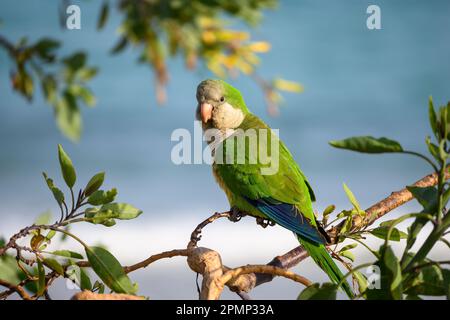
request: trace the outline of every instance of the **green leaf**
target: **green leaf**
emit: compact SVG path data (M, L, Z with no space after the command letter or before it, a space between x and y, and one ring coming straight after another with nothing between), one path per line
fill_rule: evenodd
M380 226L368 232L377 237L382 239L386 239L390 227L382 226ZM399 230L397 228L393 228L391 232L390 239L388 240L399 241L401 240L399 239L405 239L409 236L406 233Z
M354 271L352 274L352 275L356 280L358 284L359 291L360 293L364 293L366 290L368 286L368 281L366 277L362 273L358 271Z
M116 223L116 221L114 219L110 218L111 219L106 219L101 221L100 224L101 224L107 227L111 227L115 225Z
M358 244L356 243L352 243L348 245L346 245L339 250L340 251L345 251L350 250L356 248Z
M105 288L104 284L98 281L96 281L93 286L92 289L92 291L98 290L96 291L100 294L104 293Z
M388 220L380 223L380 227L389 227L393 225L393 224L397 222L397 219L391 219L393 220Z
M429 99L429 119L431 128L436 137L438 137L439 130L438 127L437 119L433 103L432 96L430 96Z
M48 62L52 62L53 61L55 57L52 51L60 47L60 42L49 38L42 38L34 45L34 49L37 53L39 57Z
M63 192L58 188L55 186L53 180L49 178L45 172L42 172L43 175L48 187L49 188L58 204L58 205L62 205L62 204L64 201L65 200Z
M67 89L74 98L81 98L81 99L87 106L91 107L95 106L96 102L96 99L92 92L87 88L77 84L73 84Z
M22 68L17 73L13 73L11 76L11 80L12 84L14 90L19 92L22 95L29 101L31 101L33 96L34 88L33 80L31 76Z
M109 14L109 5L107 1L104 1L101 8L100 13L100 15L97 24L97 29L99 30L103 28L108 18Z
M445 162L448 157L448 155L445 149L446 147L447 141L444 139L440 141L439 146L439 150L440 162L443 163ZM447 127L446 131L448 129Z
M59 41L48 38L41 38L34 46L35 50L36 50L39 52L45 52L53 50L61 46Z
M339 255L344 257L348 259L353 262L355 259L355 258L354 254L350 251L343 251L339 252Z
M129 278L124 271L118 260L109 252L105 249L100 247L85 247L86 254L93 270L106 285L112 290L117 293L135 294L135 288Z
M426 141L425 141L427 145L429 152L429 153L439 162L443 161L441 159L439 147L433 143L431 141L430 136L426 137Z
M46 236L45 237L46 241L50 241L56 234L56 231L54 230L49 230Z
M26 277L25 274L21 271L17 265L17 262L15 258L8 254L4 254L6 255L0 256L0 279L2 279L10 283L15 285L19 283L20 281Z
M69 260L70 266L71 264L70 268L68 268L66 273L68 278L78 285L79 286L81 290L92 290L92 286L91 281L88 274L84 269L85 268L80 268L76 263L71 260Z
M344 149L365 153L391 153L402 152L403 150L402 146L397 142L384 137L379 138L375 138L370 136L362 136L358 137L354 137L342 140L334 141L330 141L329 144L334 147Z
M58 100L55 105L56 119L58 127L63 134L70 139L75 142L79 140L81 135L82 127L82 121L81 114L76 101L73 96L66 91L62 99Z
M437 208L437 204L438 194L437 189L434 187L426 187L406 186L407 190L411 192L414 197L424 208L429 213L433 213L435 212Z
M38 270L38 274L37 291L37 295L40 296L44 293L45 289L45 281L46 283L45 274L45 270L43 265L41 261L39 260L37 260Z
M92 290L92 286L90 278L88 274L84 269L85 268L80 268L80 289L83 290Z
M60 166L61 167L62 175L65 181L69 188L73 187L76 181L76 173L74 167L70 158L66 153L60 144L58 144L58 151Z
M406 293L412 295L437 296L446 296L450 279L450 270L445 269L441 269L441 267L436 264L431 265L421 269L419 274L415 276L411 282L410 282ZM427 258L424 262L425 263L431 262Z
M43 262L46 266L55 271L59 274L59 275L64 276L64 269L58 261L54 259L50 258L46 258Z
M34 224L39 225L46 225L50 224L50 223L52 219L52 214L50 211L46 211L38 216L34 222Z
M98 69L94 67L85 67L77 72L77 75L80 80L84 81L88 81L94 77L98 72Z
M112 202L115 198L117 194L117 190L118 189L114 188L108 191L99 190L94 192L88 199L88 203L92 205L99 205L106 204Z
M77 52L63 59L63 63L73 72L77 71L85 66L85 65L87 58L86 54L83 52Z
M305 288L299 295L297 299L300 300L336 300L337 292L337 285L330 283L323 283L321 287L319 283L315 283Z
M417 236L422 229L428 221L428 219L421 217L417 217L408 229L408 235L406 243L406 247L405 249L406 251L410 249L414 244L417 238ZM405 264L402 260L402 264L406 266L405 261Z
M330 205L328 206L327 206L323 212L323 217L326 217L330 215L335 209L336 208L335 205Z
M450 128L450 100L447 104L446 109L447 107L447 128ZM450 140L450 132L448 132L447 139L448 140Z
M422 300L419 296L415 295L412 295L408 294L407 296L406 294L405 300Z
M355 210L353 209L351 210L344 210L340 212L337 216L337 218L352 217L355 212Z
M345 222L340 231L340 234L344 235L346 232L350 231L353 224L353 220L352 216L348 216L345 220Z
M92 177L88 183L84 191L85 196L89 196L99 189L103 183L104 181L105 174L104 172L100 172Z
M427 187L423 188L414 186L407 186L407 189L412 193L414 197L424 208L423 213L429 213L433 214L437 212L438 194L437 189L433 187ZM414 244L419 233L427 223L429 220L423 217L417 217L408 229L408 233L407 242L405 250L409 250ZM403 260L402 262L403 266L405 263Z
M143 212L136 208L131 205L123 203L111 203L103 205L101 208L89 208L85 210L85 217L89 219L89 222L96 224L102 224L109 227L115 225L114 219L126 220L133 219L139 216Z
M402 277L400 265L398 260L391 248L392 247L387 247L384 249L383 260L385 266L386 266L388 273L390 289L393 298L397 300L402 299Z
M359 214L363 213L365 211L361 210L360 206L353 193L344 182L343 187L348 198L351 203L355 209L358 213Z
M100 209L100 213L111 213L113 218L119 219L122 220L128 220L133 219L137 217L141 214L142 214L142 210L140 210L129 204L123 203L111 203L103 205Z
M47 101L53 105L56 101L57 85L55 78L51 75L46 75L42 80L42 81L41 85L44 96Z
M440 119L440 126L441 134L440 136L442 140L445 140L449 132L448 124L447 120L448 118L447 109L448 111L447 107L443 106L441 106L439 111Z
M112 211L106 212L101 212L100 209L96 208L89 208L85 210L85 216L88 220L90 223L97 224L101 224L107 227L110 227L115 225L116 223L114 219L114 215Z
M124 50L127 46L128 45L128 41L127 37L122 36L114 46L111 50L111 54L117 54Z
M67 250L57 250L49 253L51 253L51 254L64 257L78 259L83 259L83 256L80 254L79 253Z

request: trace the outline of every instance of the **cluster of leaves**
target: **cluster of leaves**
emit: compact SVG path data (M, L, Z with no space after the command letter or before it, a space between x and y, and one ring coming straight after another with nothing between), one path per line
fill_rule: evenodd
M11 84L13 89L30 101L32 100L35 94L35 86L40 85L44 98L53 108L58 127L66 136L75 141L80 138L82 127L82 120L79 105L83 104L90 107L94 106L96 102L95 97L86 84L96 75L97 69L87 65L87 55L83 52L78 52L62 57L57 57L57 51L61 43L51 38L43 38L29 45L27 38L22 38L16 45L1 37L0 46L6 49L15 65L10 73Z
M243 22L253 28L261 21L263 10L276 8L277 0L218 0L214 1L196 0L163 0L145 1L123 0L117 1L119 10L123 17L120 29L121 35L111 52L116 55L130 45L140 49L139 62L148 64L154 72L156 81L156 99L160 104L166 101L165 86L169 77L166 59L179 55L183 56L187 69L195 69L199 60L218 77L224 78L242 73L253 78L263 90L270 115L276 115L282 100L281 91L298 93L303 91L303 87L298 83L280 78L275 78L269 81L257 75L254 69L261 63L258 54L270 51L270 43L263 41L251 41L249 32L229 28L230 21ZM86 85L89 80L96 75L97 69L86 65L87 54L83 52L76 52L66 57L58 58L55 53L61 43L46 37L30 45L25 37L15 44L0 35L0 47L8 52L15 66L11 73L12 88L31 101L36 87L39 83L46 101L53 107L58 127L65 136L74 141L79 140L82 130L82 120L79 107L80 103L90 106L94 105L96 101L95 97ZM113 1L105 0L101 6L96 28L102 29L107 23Z
M359 243L365 246L375 258L374 262L351 268L347 276L352 275L359 287L359 297L367 299L419 299L424 296L438 296L450 299L450 270L444 266L450 264L450 260L438 261L431 260L428 255L437 242L442 241L450 248L450 242L445 238L450 232L450 214L446 207L450 198L450 184L446 182L450 169L447 162L450 154L450 101L446 106L441 106L437 113L430 96L429 103L429 121L434 137L434 141L428 136L425 140L430 156L415 152L406 150L396 141L385 138L376 138L369 136L354 137L342 140L329 142L333 147L364 153L374 154L387 153L401 153L419 157L431 165L438 178L437 187L426 187L408 186L407 188L422 207L421 211L417 213L409 213L392 220L382 222L378 227L371 229L365 226L358 228L353 225L356 216L365 218L365 212L361 210L352 192L344 185L345 190L354 209L341 212L333 222L341 218L345 218L339 239L340 243L347 238L356 242L345 246L335 253L339 256L354 261L354 256L350 251ZM307 288L299 295L299 299L335 299L338 286L327 282L321 286L317 284ZM384 240L382 245L376 250L372 249L364 243L364 234L370 234ZM418 235L426 225L431 225L431 231L422 244L418 244L418 250L412 251ZM389 241L399 241L406 240L402 255L396 256ZM358 270L369 267L378 269L380 274L373 279L369 279ZM398 230L395 226L409 219L413 219L406 232ZM335 209L330 206L324 212L324 220L326 225L329 214Z
M123 20L120 28L121 36L117 43L112 49L112 53L119 53L129 45L139 47L141 51L139 58L140 62L149 64L154 70L157 86L157 99L160 103L166 100L164 87L168 79L168 73L166 61L168 57L182 56L188 69L195 69L198 61L202 61L210 71L220 78L224 78L242 73L246 75L254 75L255 69L260 62L259 53L264 53L270 51L270 43L263 41L251 41L250 32L228 28L231 19L243 22L253 27L260 22L263 10L276 8L277 0L265 0L261 1L249 0L221 0L215 1L193 0L162 0L137 2L132 0L125 0L120 2L119 9L123 14ZM281 96L278 90L294 92L302 92L302 87L297 83L277 78L270 82L259 78L258 82L262 85L268 101L278 104L281 100ZM98 27L101 28L105 25L110 9L109 1L104 1L98 20Z
M106 286L114 292L132 294L137 293L137 285L132 283L119 262L107 249L99 246L90 246L69 231L69 227L75 223L84 222L103 225L109 227L114 226L116 220L129 220L137 217L143 212L129 204L114 202L117 192L115 188L108 190L100 189L103 184L105 176L104 172L97 173L89 181L84 188L79 190L78 197L74 198L74 188L76 181L76 172L71 159L59 144L58 153L62 176L69 190L71 202L67 201L64 193L54 184L53 180L43 173L45 181L60 208L61 216L57 222L50 224L51 215L46 214L36 221L33 225L22 230L16 238L12 237L8 244L1 240L0 247L3 253L0 259L0 279L6 281L15 286L23 286L32 293L35 299L48 294L48 288L56 277L64 277L73 281L83 290L90 290L102 293ZM52 238L59 233L65 238L70 238L81 244L85 254L64 249L50 250ZM87 266L95 272L99 279L93 285L86 270ZM28 242L28 246L19 245L16 241L21 238ZM6 250L16 250L16 257L6 254ZM26 258L22 255L24 251L31 253L33 259ZM80 261L86 258L87 261Z

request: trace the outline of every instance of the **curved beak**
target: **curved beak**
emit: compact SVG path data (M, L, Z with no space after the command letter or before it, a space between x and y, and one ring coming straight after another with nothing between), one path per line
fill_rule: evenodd
M207 103L201 103L200 107L200 111L202 122L206 124L211 118L212 116L212 110L213 108L211 104Z

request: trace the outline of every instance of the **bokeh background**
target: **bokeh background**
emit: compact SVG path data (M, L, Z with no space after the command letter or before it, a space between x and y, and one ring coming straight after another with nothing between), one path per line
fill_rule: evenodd
M116 41L119 16L113 13L106 29L98 33L95 28L100 1L78 1L82 14L82 30L62 30L58 25L57 7L52 0L30 1L4 0L0 5L1 31L14 40L25 34L32 40L47 35L63 41L63 53L83 49L89 53L90 63L101 68L91 87L99 100L94 109L82 108L85 124L81 141L74 144L62 136L55 126L52 111L39 94L31 105L11 90L8 74L11 66L5 52L0 52L0 235L7 237L46 210L58 211L41 175L43 169L61 185L56 146L61 142L77 167L78 179L83 185L92 174L105 169L107 174L106 185L119 189L118 200L129 202L143 210L144 214L134 221L121 221L114 227L80 225L72 230L90 244L106 244L124 265L136 262L154 253L185 246L194 227L213 212L228 209L226 198L216 185L208 165L174 165L169 157L174 143L169 139L173 130L179 128L194 129L195 85L212 74L205 69L187 72L180 58L171 61L167 104L161 108L156 105L153 87L153 76L148 67L136 64L136 52L129 49L118 57L107 54ZM249 107L272 127L280 129L280 135L310 180L318 199L315 208L320 211L331 203L342 209L350 207L342 187L343 181L353 190L363 207L368 207L382 198L429 173L430 169L421 160L399 155L363 155L330 148L328 141L355 135L387 136L400 141L406 149L426 152L424 137L430 134L427 119L427 98L432 95L437 105L449 101L450 65L450 2L446 1L316 1L295 1L281 0L278 9L266 12L261 26L252 31L255 38L272 42L273 50L262 56L261 75L278 75L301 82L305 88L304 93L287 95L279 117L268 117L260 89L249 79L242 77L228 80L241 90ZM201 244L221 252L224 263L231 266L266 262L298 245L292 234L279 227L263 229L248 218L237 224L220 220L205 230ZM141 293L154 299L197 298L195 276L188 268L182 257L156 263L131 275L139 284ZM252 292L252 298L293 299L302 288L286 280L277 279L271 283L259 287ZM382 30L368 30L366 26L366 9L369 4L380 5L382 17ZM326 281L326 276L308 260L294 270L316 281ZM75 291L67 289L64 281L59 281L51 293L58 298L70 297ZM393 217L400 212L417 210L416 204L411 203L389 214ZM371 260L366 251L357 248L358 263ZM436 246L432 256L440 258L448 255L443 246ZM238 298L235 294L225 291L224 298ZM380 242L371 240L376 247Z

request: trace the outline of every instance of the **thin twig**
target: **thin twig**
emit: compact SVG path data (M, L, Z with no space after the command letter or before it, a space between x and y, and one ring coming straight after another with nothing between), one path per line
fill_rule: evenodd
M27 300L32 300L32 299L24 289L19 285L14 285L2 279L0 279L0 285L10 289L9 291L12 291L17 293L22 299Z
M218 219L226 217L227 218L228 218L232 215L231 211L227 211L223 212L217 212L200 223L191 234L190 242L188 243L187 248L195 248L197 245L198 241L202 240L201 239L201 233L203 228L207 225L213 222Z
M165 258L170 258L178 256L188 256L190 250L188 249L176 249L174 250L168 251L153 255L146 259L140 262L133 265L124 267L124 269L125 273L129 273L134 271L138 269L147 267L148 265L158 260Z

